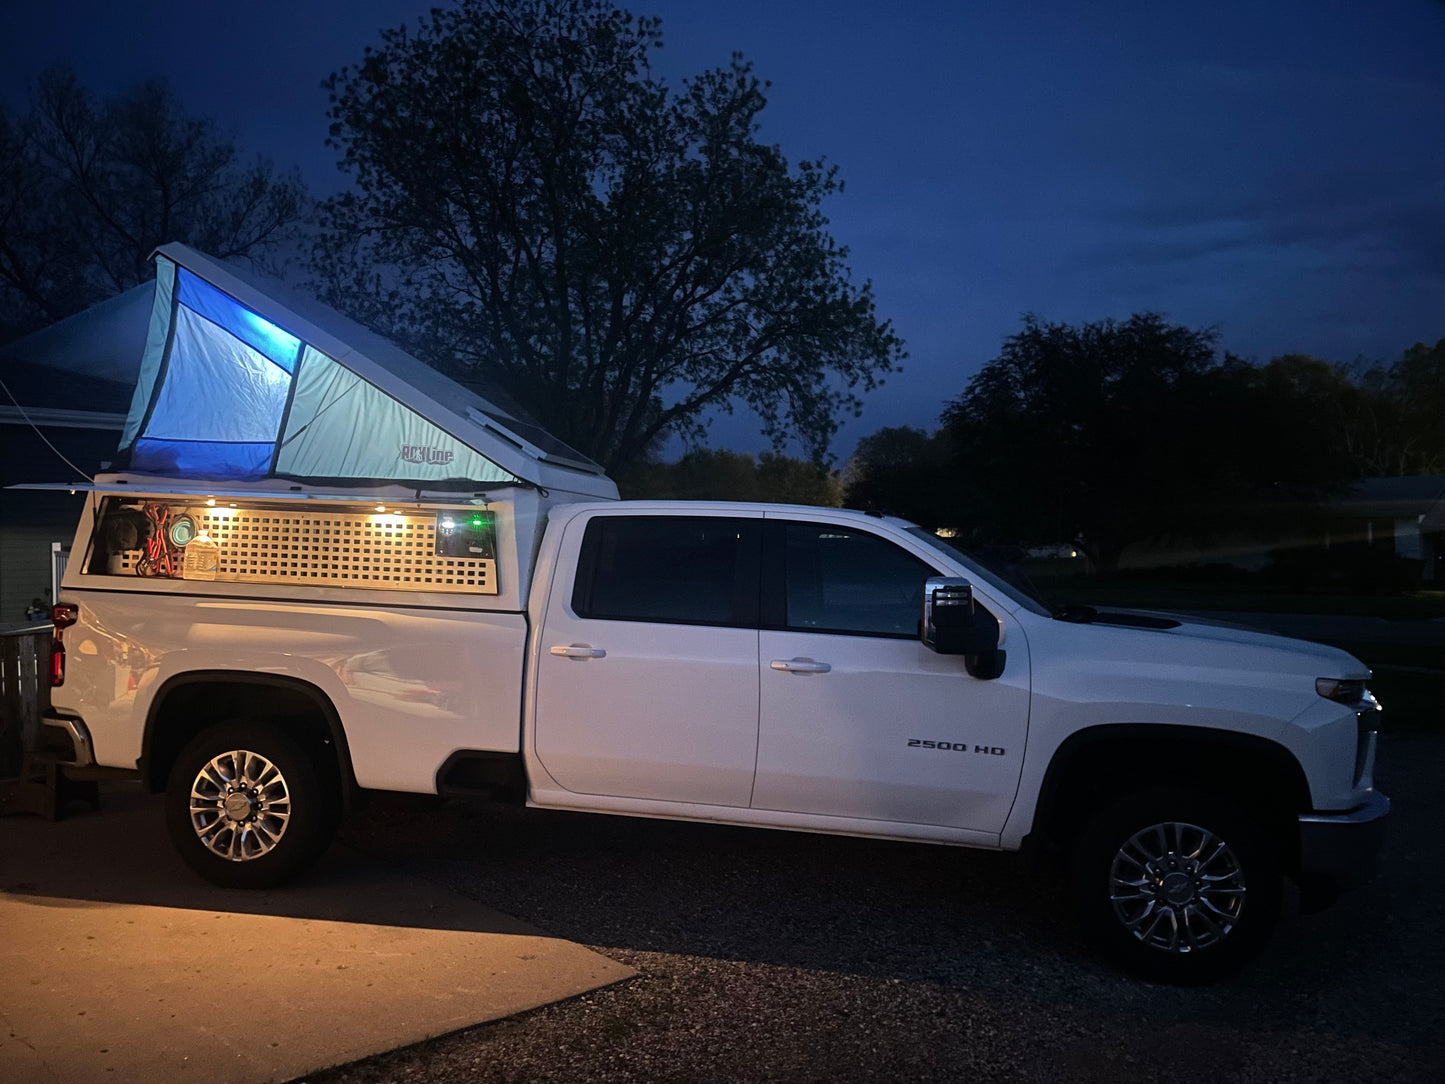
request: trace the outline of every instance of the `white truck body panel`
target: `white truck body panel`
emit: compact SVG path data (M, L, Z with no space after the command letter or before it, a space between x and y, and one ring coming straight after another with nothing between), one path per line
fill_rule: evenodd
M281 675L312 685L335 707L344 727L356 783L365 788L434 792L439 769L459 750L522 755L532 805L1016 848L1030 832L1048 764L1068 738L1092 727L1158 723L1249 735L1282 745L1300 762L1315 810L1350 810L1369 796L1370 774L1355 775L1356 712L1315 694L1316 677L1366 678L1360 662L1334 649L1231 628L1187 624L1164 630L1062 622L1032 609L982 571L906 533L907 524L838 510L699 503L551 504L526 490L497 501L500 592L491 597L160 579L124 581L69 563L62 597L80 607L77 627L66 632L71 676L52 696L56 707L86 720L100 765L135 767L155 697L170 679L197 672ZM970 578L978 603L997 617L1008 665L995 680L971 677L961 657L937 654L910 636L583 618L573 609L573 580L587 523L608 516L722 517L758 523L775 520L869 534L927 564L930 573ZM77 531L76 553L91 545L90 511Z
M172 679L199 672L217 675L270 674L294 678L314 686L331 701L344 722L357 784L366 788L434 793L437 769L456 749L516 749L519 736L517 682L526 634L525 617L512 613L323 605L301 601L233 600L92 592L85 594L81 620L69 633L70 677L54 698L56 706L84 717L94 734L96 759L102 765L135 768L155 695Z

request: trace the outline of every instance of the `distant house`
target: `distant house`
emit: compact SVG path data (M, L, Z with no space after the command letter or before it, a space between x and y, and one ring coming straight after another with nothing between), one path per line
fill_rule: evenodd
M1365 479L1355 484L1343 495L1330 503L1331 529L1327 545L1364 546L1371 550L1418 563L1421 582L1431 586L1445 586L1445 474Z
M25 621L27 609L36 598L48 608L52 586L52 543L69 547L84 494L5 489L17 483L84 481L114 455L132 395L150 314L152 286L145 284L40 331L0 347L0 529L0 626Z

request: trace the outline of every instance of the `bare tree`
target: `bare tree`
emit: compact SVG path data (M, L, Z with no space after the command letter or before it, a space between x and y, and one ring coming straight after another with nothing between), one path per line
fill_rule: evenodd
M180 240L221 259L244 256L263 264L294 234L309 204L297 172L278 174L266 159L243 162L233 139L218 131L213 121L191 115L161 81L148 81L106 100L97 99L68 68L54 68L38 78L27 115L14 115L0 105L0 337L7 338L55 321L150 278L150 255L157 245Z

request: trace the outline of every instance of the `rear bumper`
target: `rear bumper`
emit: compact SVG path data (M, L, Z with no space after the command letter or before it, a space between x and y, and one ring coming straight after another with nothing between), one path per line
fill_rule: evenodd
M1312 813L1299 816L1300 872L1302 877L1328 884L1337 890L1353 888L1370 881L1375 875L1390 807L1390 800L1379 792L1371 790L1367 801L1355 809L1337 813Z
M51 709L46 711L41 718L42 726L36 740L35 752L38 758L46 760L67 768L90 768L96 764L90 734L82 718Z

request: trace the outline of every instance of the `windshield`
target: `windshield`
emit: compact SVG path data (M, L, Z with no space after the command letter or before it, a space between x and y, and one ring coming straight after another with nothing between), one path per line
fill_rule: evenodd
M1039 595L1037 590L1023 571L1016 566L978 554L967 554L944 539L920 527L910 525L906 529L909 534L951 558L967 565L982 582L1014 602L1041 616L1052 616L1053 612Z

